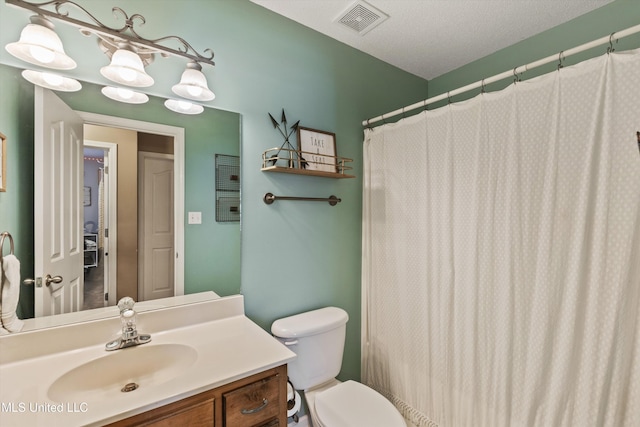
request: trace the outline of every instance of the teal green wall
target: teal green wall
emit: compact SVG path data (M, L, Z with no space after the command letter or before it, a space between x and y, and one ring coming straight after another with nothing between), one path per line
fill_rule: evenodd
M0 192L0 232L9 231L13 237L15 245L15 254L21 262L21 274L23 278L33 277L33 117L34 113L33 94L33 86L21 77L14 69L0 65L0 130L7 138L7 165L7 192ZM23 286L18 311L19 317L33 317L33 288ZM9 253L5 242L4 254Z
M426 82L244 0L114 0L109 3L146 16L148 29L160 26L200 46L210 46L215 50L217 64L209 82L218 97L209 104L219 108L239 112L242 116L242 240L241 291L245 296L247 315L267 330L275 318L326 305L345 307L350 316L342 377L359 378L360 362L360 267L361 245L362 137L361 121L427 98ZM587 15L429 82L429 96L450 90L640 22L638 0L619 0ZM354 158L356 179L340 180L260 172L260 155L265 149L280 145L282 141L268 119L268 111L277 117L284 107L291 122L301 120L301 125L336 133L338 155ZM20 121L31 114L30 107L21 97L26 90L24 82L11 82L18 87L2 87L0 129L9 129L22 144L18 165L24 184L32 187L30 157L33 143L31 126ZM18 231L21 240L29 241L33 205L21 195L10 193L0 194L0 227ZM281 195L324 197L334 194L344 200L336 206L310 202L277 202L267 207L261 200L265 192ZM187 257L207 252L207 244L189 231L186 237ZM198 194L189 190L186 210L203 210ZM6 5L0 5L0 28L17 25L5 18ZM105 3L97 0L78 0L92 11ZM197 265L197 276L204 284L208 278L206 265ZM16 65L1 49L0 62ZM97 72L85 72L82 79L95 81ZM4 46L8 37L3 29L0 41ZM622 40L616 48L622 49L630 45ZM11 191L15 175L9 174Z
M429 96L432 97L517 67L558 53L602 37L608 36L612 33L640 24L640 0L617 0L613 2L561 25L496 52L429 81ZM571 65L589 58L603 54L607 51L608 44L565 58L563 65ZM640 47L640 33L622 39L613 45L617 51ZM557 61L521 74L522 79L528 79L557 69ZM487 91L498 90L512 83L512 78L486 86ZM480 91L479 89L452 98L453 102L476 96ZM439 107L443 102L431 105L430 109Z
M112 0L106 14L104 1L76 0L91 11L98 10L109 20L111 5L119 6L129 13L140 13L147 19L145 30L180 35L197 47L211 47L216 52L214 72L205 71L217 98L208 105L242 114L242 232L241 292L245 295L247 315L267 330L276 318L328 305L345 308L350 316L342 377L358 378L360 374L360 286L362 155L362 120L425 98L427 94L427 82L273 13L246 0ZM290 122L300 120L301 125L336 133L338 155L353 158L355 179L340 180L260 172L263 150L282 144L282 139L270 122L267 112L278 117L284 107ZM2 82L3 111L0 115L0 128L12 134L21 122L31 133L22 137L26 152L20 154L21 173L29 177L29 190L0 194L0 229L25 230L18 238L24 250L17 255L29 259L33 239L29 232L32 221L32 132L32 92L21 78L13 76L9 83ZM216 276L210 268L214 260L208 235L188 224L185 239L187 267L185 272L187 290L216 289ZM187 197L185 211L203 211L203 228L215 218L205 215L209 188L192 188L199 180L208 155L205 138L193 143L187 134ZM95 70L74 70L70 75L96 83L101 82L97 69L106 63L104 58L92 59L93 46L77 48L71 40L77 39L77 32L67 32L60 23L57 28L69 54L84 64L95 61ZM16 39L29 14L0 3L0 45ZM282 195L324 197L334 194L343 200L336 206L311 202L277 202L268 207L261 199L266 192ZM162 77L161 58L148 68L156 81L151 93L169 97L161 88L171 86L179 76ZM0 48L0 63L16 66L22 65ZM92 103L72 103L75 109L93 110ZM170 124L187 123L192 119L176 115ZM7 67L0 67L0 78L12 71ZM10 86L16 84L23 88L20 94ZM15 112L24 103L23 114ZM125 108L118 104L114 114Z

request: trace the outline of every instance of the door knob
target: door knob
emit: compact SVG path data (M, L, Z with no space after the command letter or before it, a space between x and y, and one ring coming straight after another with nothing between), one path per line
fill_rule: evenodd
M59 276L52 276L48 274L45 277L45 284L46 286L50 286L51 283L53 283L57 284L62 282L63 281L63 277Z

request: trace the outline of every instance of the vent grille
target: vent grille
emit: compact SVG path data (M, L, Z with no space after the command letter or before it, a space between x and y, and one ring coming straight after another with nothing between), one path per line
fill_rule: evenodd
M388 16L379 10L364 1L357 1L347 8L335 21L340 23L362 35L365 34L388 18Z

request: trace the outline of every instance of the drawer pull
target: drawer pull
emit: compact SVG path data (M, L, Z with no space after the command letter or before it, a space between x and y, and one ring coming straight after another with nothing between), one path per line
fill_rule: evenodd
M252 409L242 409L241 412L243 415L247 415L254 414L261 411L261 410L265 409L268 404L268 399L264 398L263 400L263 404L260 406L256 408Z

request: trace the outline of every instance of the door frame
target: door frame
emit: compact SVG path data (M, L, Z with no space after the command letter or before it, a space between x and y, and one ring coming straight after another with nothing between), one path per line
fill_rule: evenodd
M106 174L107 190L105 197L108 201L107 205L108 207L106 214L108 221L106 228L108 228L108 236L102 236L105 243L103 259L104 276L106 284L105 291L108 296L108 300L105 300L105 305L111 306L116 304L117 278L117 256L108 256L106 252L111 252L117 254L117 173L117 152L118 145L112 142L84 139L84 147L99 148L104 150L107 161L105 162L109 169Z
M175 232L174 241L175 260L174 281L174 295L179 296L184 294L184 203L185 179L184 174L185 152L185 132L184 128L155 123L141 121L80 111L76 111L86 124L125 129L153 134L168 136L173 138L174 153L174 228ZM116 293L109 290L109 306L116 303Z

